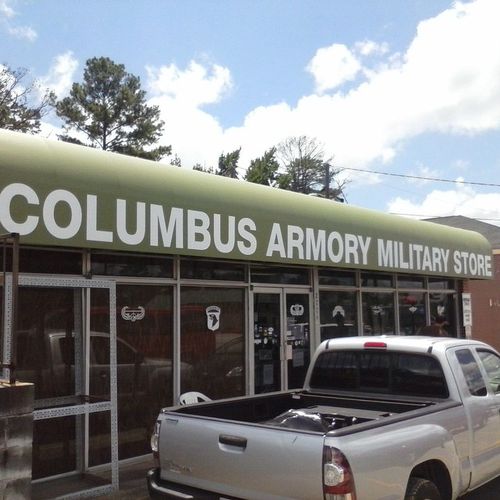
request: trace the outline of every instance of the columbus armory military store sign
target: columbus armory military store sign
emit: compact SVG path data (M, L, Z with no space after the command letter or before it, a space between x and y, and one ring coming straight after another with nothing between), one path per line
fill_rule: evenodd
M20 234L23 244L59 246L173 254L254 261L350 268L457 277L488 278L492 276L491 248L486 239L476 233L398 217L275 189L81 147L11 134L17 140L6 143L2 131L0 145L4 152L0 159L0 231Z

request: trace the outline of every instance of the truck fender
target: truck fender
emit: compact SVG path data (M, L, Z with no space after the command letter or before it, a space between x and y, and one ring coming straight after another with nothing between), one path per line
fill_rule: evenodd
M460 459L453 435L443 427L437 424L421 424L414 427L414 437L406 444L411 450L412 462L408 472L407 483L411 476L423 477L436 483L439 488L444 499L449 498L456 498L458 494L466 489L469 481L469 474L462 475ZM448 477L443 477L446 470ZM420 438L415 437L420 434ZM429 443L434 443L430 447Z
M376 436L371 432L336 438L332 437L325 440L326 445L336 447L344 453L352 467L356 488L362 498L368 498L371 493L380 491L380 484L384 484L384 495L379 498L403 498L410 478L415 473L426 473L428 478L434 470L438 470L443 478L440 485L444 492L443 499L456 498L457 494L463 490L460 468L460 462L452 434L438 424L431 423L411 424L411 420L399 424L397 428L385 427Z

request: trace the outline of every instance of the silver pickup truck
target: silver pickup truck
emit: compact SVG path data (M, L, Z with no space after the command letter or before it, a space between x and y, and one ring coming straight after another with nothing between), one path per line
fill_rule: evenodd
M157 467L148 472L149 493L154 498L191 499L237 499L416 500L452 500L500 475L500 355L486 344L469 340L423 337L382 336L334 339L325 341L318 347L309 368L303 389L236 398L164 409L159 415L151 441Z

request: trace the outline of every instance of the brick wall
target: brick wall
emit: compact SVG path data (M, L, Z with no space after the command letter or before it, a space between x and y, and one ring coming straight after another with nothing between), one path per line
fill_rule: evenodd
M493 280L470 280L464 283L464 291L471 293L472 307L472 338L486 342L496 349L500 351L500 254L495 254L493 259L495 272Z

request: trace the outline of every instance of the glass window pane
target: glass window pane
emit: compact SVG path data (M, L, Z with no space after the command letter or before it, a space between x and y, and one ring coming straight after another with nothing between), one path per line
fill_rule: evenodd
M169 278L173 278L173 262L171 258L160 256L141 256L125 254L115 254L93 253L91 256L91 271L93 275L119 276L140 277Z
M423 277L419 277L406 275L399 275L397 279L399 288L407 288L420 289L425 287L425 281Z
M74 320L82 315L75 310L75 304L81 304L81 291L59 288L19 287L19 309L16 338L17 344L17 364L16 377L20 380L34 383L35 395L35 400L75 395L81 391L76 388L74 376L75 329L81 330L81 325Z
M415 335L419 333L421 328L426 324L425 295L424 293L414 292L401 292L398 294L399 300L399 313L400 333L406 335Z
M189 372L181 376L181 393L192 390L200 392L213 399L241 395L245 394L245 290L240 288L181 287L181 358L183 365L193 367Z
M393 277L392 275L377 273L361 273L361 286L366 287L382 287L389 288L393 287Z
M395 354L393 360L393 373L392 378L393 388L393 392L407 395L440 397L445 398L449 396L447 385L441 366L438 360L430 356L407 354Z
M287 284L310 285L310 274L308 269L281 267L277 267L251 266L251 281L254 283Z
M255 384L255 393L259 393L270 392L280 390L281 386L281 316L282 314L280 293L254 293L253 301L254 305L254 362ZM291 328L290 331L290 338L293 334Z
M173 287L154 285L118 285L116 290L117 298L117 346L118 411L119 433L119 455L121 459L149 453L149 435L152 424L161 408L173 404L172 346L173 342ZM99 386L105 374L109 372L109 335L101 333L109 331L109 310L102 306L104 298L102 290L91 290L91 341L90 345L91 367L91 389L94 395L99 395ZM99 457L93 457L93 464L99 463ZM181 370L190 368L182 365Z
M389 378L390 358L388 353L359 353L359 376L360 390L365 391L369 391L378 390L384 392L388 391L390 376Z
M236 281L245 281L245 265L241 264L198 260L181 260L181 279L213 280Z
M331 291L320 291L320 317L321 341L330 338L353 336L358 335L357 318L357 292Z
M309 304L310 300L309 294L286 293L286 318L287 324L286 339L287 347L291 352L291 359L288 359L287 365L288 379L288 389L299 388L303 386L310 359L310 326L309 322L310 318Z
M362 294L363 328L363 335L395 334L394 321L394 297L392 293L370 292L365 292Z
M79 416L68 416L64 417L38 420L33 422L32 472L32 478L33 480L75 471L77 463L76 452L76 423Z
M486 350L481 349L477 351L488 378L488 382L491 388L496 394L500 393L500 357L496 353Z
M363 392L373 392L430 397L446 398L449 396L444 375L438 361L431 356L374 351L369 352L332 350L321 353L316 362L311 377L311 387L317 389L336 389Z
M439 324L443 331L441 335L448 336L456 336L457 327L456 329L455 297L454 294L446 293L430 293L430 307L431 325Z
M459 362L468 387L470 394L474 396L487 396L487 391L484 380L482 376L478 365L470 349L461 349L456 351L456 356Z
M343 286L356 286L356 276L355 272L347 271L336 271L321 269L318 272L320 285Z
M447 289L452 290L456 289L456 283L454 280L442 278L429 277L428 281L430 285L428 285L430 289L442 290Z
M37 249L31 248L21 248L19 251L19 271L29 273L52 274L61 274L82 275L82 253L78 252L50 250ZM6 270L11 272L12 262L12 253L10 247L6 253ZM3 253L0 251L0 267L2 267Z

